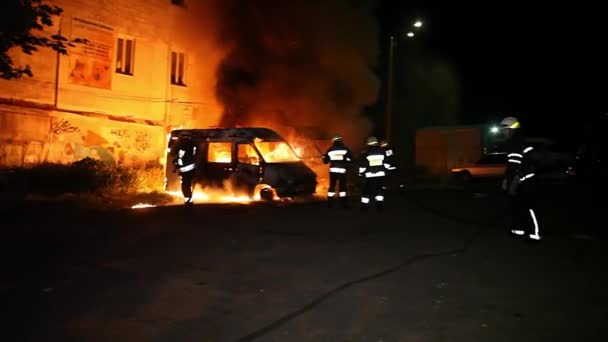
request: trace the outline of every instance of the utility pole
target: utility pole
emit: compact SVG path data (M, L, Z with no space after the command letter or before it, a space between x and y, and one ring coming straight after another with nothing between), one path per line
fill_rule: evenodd
M390 35L389 48L388 75L387 82L387 98L384 125L385 123L385 139L390 142L392 137L392 120L393 112L392 114L393 100L394 59L395 37ZM415 33L412 31L419 30L423 26L423 22L421 20L417 20L412 24L413 30L406 33L405 36L409 39L415 36Z
M392 123L392 113L393 79L393 61L395 40L393 36L390 37L389 50L388 77L387 86L387 99L385 111L385 139L390 142L391 141Z

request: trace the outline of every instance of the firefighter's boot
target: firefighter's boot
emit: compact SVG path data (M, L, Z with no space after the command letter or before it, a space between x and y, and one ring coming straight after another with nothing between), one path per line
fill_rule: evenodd
M347 197L343 196L344 197L340 197L340 203L342 208L345 209L350 209L350 208Z

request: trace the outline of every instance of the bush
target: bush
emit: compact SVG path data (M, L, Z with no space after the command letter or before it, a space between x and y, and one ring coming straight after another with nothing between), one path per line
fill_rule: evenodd
M164 176L164 168L159 163L149 164L141 168L130 168L114 166L109 166L102 162L87 158L70 165L52 164L46 163L27 168L17 168L0 170L0 190L10 193L20 193L54 195L69 193L89 193L93 192L114 193L133 193L162 191Z
M157 163L150 163L144 167L138 168L115 167L111 169L110 173L111 177L108 184L112 189L105 189L110 192L131 193L163 191L164 177L164 167Z

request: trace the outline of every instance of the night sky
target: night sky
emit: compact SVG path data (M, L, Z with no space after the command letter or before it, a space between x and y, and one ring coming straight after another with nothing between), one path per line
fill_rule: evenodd
M424 31L416 37L427 50L446 59L457 73L462 95L460 110L460 123L483 123L498 119L504 114L518 116L532 133L550 136L564 136L571 132L580 132L579 127L591 118L608 112L606 97L608 74L608 55L606 48L608 33L608 25L598 4L588 7L579 2L557 6L555 1L549 6L527 5L514 2L487 2L483 5L463 5L464 2L414 1L382 1L377 13L381 27L383 47L379 72L386 68L386 51L390 34L404 33L415 18L422 18L425 23Z

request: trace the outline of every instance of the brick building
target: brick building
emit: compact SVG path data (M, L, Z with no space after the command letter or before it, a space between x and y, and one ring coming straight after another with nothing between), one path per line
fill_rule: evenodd
M60 6L64 12L45 33L51 35L59 32L68 38L86 38L90 43L72 48L68 56L60 55L49 49L42 49L30 56L16 51L10 51L16 64L29 64L35 76L11 80L0 80L0 166L18 166L46 162L68 163L87 157L91 157L118 164L136 166L163 158L167 132L176 127L202 127L215 125L219 122L221 109L214 97L215 71L223 52L215 46L212 19L205 17L204 0L55 0L47 2Z

